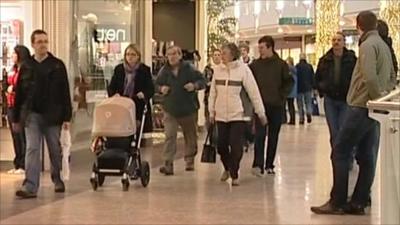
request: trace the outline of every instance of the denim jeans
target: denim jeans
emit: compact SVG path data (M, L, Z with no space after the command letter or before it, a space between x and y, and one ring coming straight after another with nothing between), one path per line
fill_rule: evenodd
M359 165L359 172L357 182L351 199L352 203L363 206L366 206L370 195L370 190L374 180L375 174L377 157L379 148L380 126L378 122L368 117L368 109L359 107L355 107L349 106L345 114L343 123L335 139L333 149L331 156L334 180L331 192L331 203L336 206L340 207L346 204L348 195L349 165L349 161L353 154L353 146L357 146L357 158Z
M36 193L38 190L40 184L41 160L41 150L43 137L45 138L48 148L51 165L51 177L54 184L58 184L62 182L61 178L62 158L62 151L60 143L61 125L51 126L47 125L42 115L35 113L31 113L28 117L25 126L26 139L27 143L27 148L25 160L25 179L23 185L29 192Z
M277 150L278 141L279 139L279 135L282 123L283 111L283 106L278 106L266 105L265 110L266 108L266 114L268 121L268 126L263 126L260 122L258 118L256 118L256 129L254 151L254 155L253 168L258 167L264 172L264 167L265 145L265 141L267 134L267 128L268 131L267 156L265 162L265 169L274 169L274 162Z
M335 138L337 135L339 131L340 127L343 123L344 117L348 106L346 102L333 99L327 96L324 96L324 106L327 123L329 128L330 136L330 142L332 149L334 144Z
M312 114L312 91L308 91L310 92L298 93L297 98L297 104L299 113L300 121L303 122L304 122L305 118L304 110L304 106L305 104L306 108L305 110L307 115L311 116Z

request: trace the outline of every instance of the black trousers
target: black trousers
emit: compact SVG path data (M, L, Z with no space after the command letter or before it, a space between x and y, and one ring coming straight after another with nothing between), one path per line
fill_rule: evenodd
M15 155L14 161L13 161L15 169L25 169L25 161L26 143L26 139L24 130L23 126L19 132L15 132L13 129L11 121L14 115L14 109L10 107L7 111L7 113L9 124L11 134L13 142L13 144Z
M263 173L265 169L274 169L274 162L276 154L278 142L282 121L283 113L282 115L283 110L283 106L266 105L266 114L268 121L268 126L263 126L257 117L256 122L256 131L255 140L253 168L259 167ZM264 165L265 149L265 141L267 134L267 128L268 130L267 156Z
M244 135L246 123L243 121L235 121L231 122L217 122L218 136L218 153L220 154L221 160L226 171L229 171L232 178L237 179L241 160L243 155L243 151Z

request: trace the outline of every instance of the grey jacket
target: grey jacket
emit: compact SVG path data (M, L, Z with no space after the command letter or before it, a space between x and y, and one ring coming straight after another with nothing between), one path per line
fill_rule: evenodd
M390 50L386 43L381 38L376 30L373 30L363 34L360 39L359 56L354 70L348 95L347 96L347 101L349 105L353 106L366 108L367 101L376 99L388 93L394 86L393 77L395 77L394 68L392 64L392 58Z

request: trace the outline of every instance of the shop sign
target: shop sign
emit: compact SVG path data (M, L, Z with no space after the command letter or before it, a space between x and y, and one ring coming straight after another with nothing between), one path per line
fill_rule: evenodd
M312 18L300 17L281 17L283 18L279 18L279 25L313 25L313 20Z
M113 25L99 25L99 26L96 30L97 36L97 40L101 42L103 41L118 42L128 42L129 32L129 26Z

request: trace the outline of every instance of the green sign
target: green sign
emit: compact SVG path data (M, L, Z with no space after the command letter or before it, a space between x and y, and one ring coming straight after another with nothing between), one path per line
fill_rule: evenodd
M279 19L279 25L313 25L313 20L312 18L298 17L283 17Z

